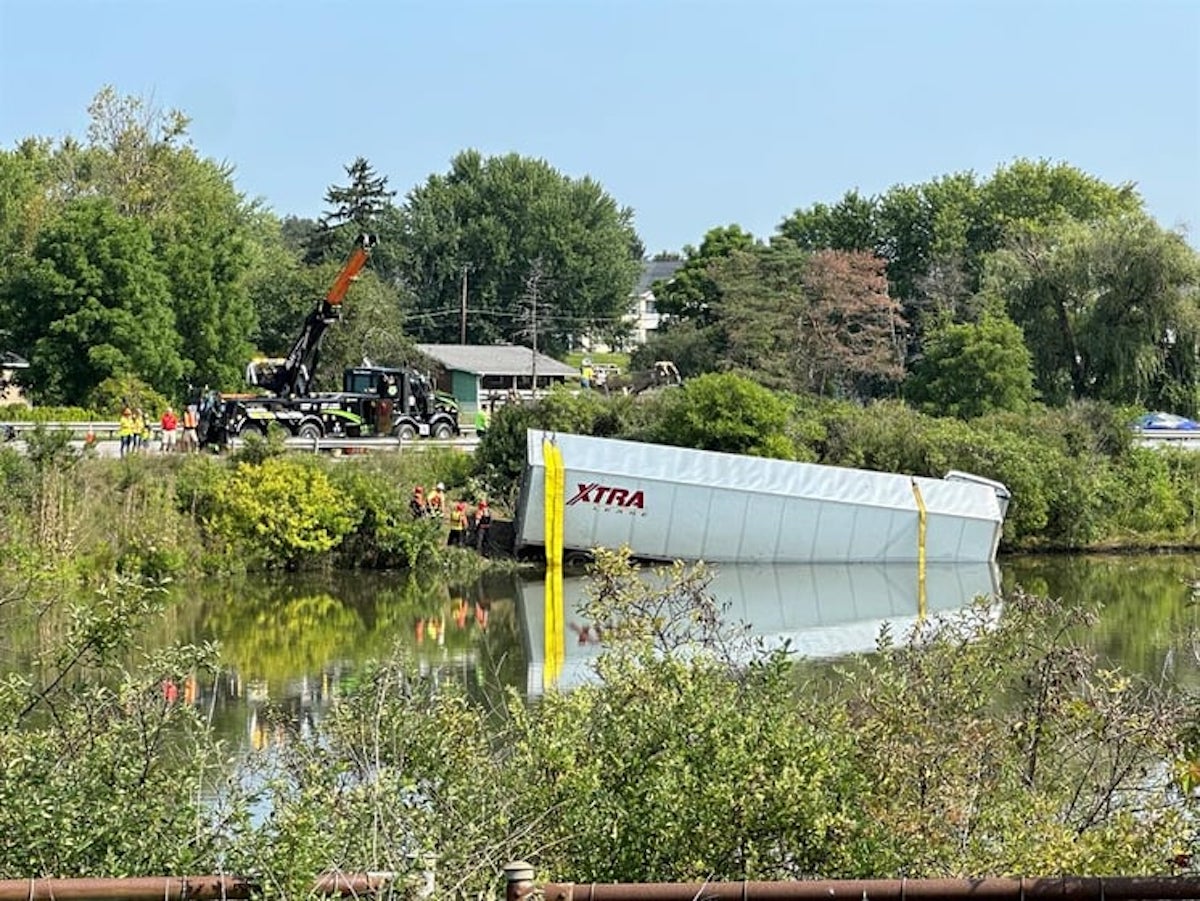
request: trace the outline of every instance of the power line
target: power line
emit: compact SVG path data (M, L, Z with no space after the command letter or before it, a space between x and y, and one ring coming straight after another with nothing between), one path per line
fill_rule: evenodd
M575 316L548 314L539 311L539 322L548 322L594 324L626 322L631 314L623 314L619 316ZM527 316L519 311L514 311L479 309L472 309L468 311L471 316L481 316L487 318L521 319ZM410 312L404 315L409 319L434 319L461 315L461 310L442 310L426 312ZM544 311L544 304L540 309Z

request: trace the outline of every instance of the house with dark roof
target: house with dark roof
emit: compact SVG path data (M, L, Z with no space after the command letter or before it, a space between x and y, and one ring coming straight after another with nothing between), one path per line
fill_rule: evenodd
M481 405L501 404L514 396L527 399L547 390L553 385L579 380L579 370L525 346L511 345L417 344L417 350L435 364L434 380L437 389L454 395L464 413L472 413Z

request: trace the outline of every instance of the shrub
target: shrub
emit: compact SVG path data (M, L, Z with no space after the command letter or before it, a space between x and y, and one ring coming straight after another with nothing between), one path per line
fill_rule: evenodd
M408 506L411 488L392 481L376 470L351 465L334 468L329 475L337 491L361 516L355 530L345 536L338 550L338 560L343 566L371 568L401 568L430 567L438 563L444 541L442 522L429 518L414 520Z
M1163 534L1181 528L1188 521L1188 511L1171 476L1171 459L1159 451L1147 448L1134 448L1122 458L1108 487L1107 495L1114 525L1118 528L1140 533Z
M340 493L315 461L297 457L272 457L258 464L239 463L233 473L215 486L212 511L207 520L209 530L242 553L267 567L295 569L304 563L319 560L339 545L361 520L361 513L354 509L348 498Z
M148 384L135 376L110 376L103 381L93 390L89 399L89 405L94 409L102 411L110 415L119 415L126 406L136 409L140 408L153 418L164 409L168 402L166 398Z
M707 374L685 382L682 388L666 391L654 398L653 412L645 433L650 440L677 446L732 453L793 459L796 454L786 431L790 415L789 403L773 392L744 377L732 374Z

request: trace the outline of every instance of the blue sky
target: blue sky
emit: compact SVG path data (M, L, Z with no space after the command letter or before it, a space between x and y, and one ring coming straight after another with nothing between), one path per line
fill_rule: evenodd
M835 200L852 187L869 194L968 168L984 175L1020 156L1065 160L1113 183L1136 181L1151 213L1165 226L1186 226L1192 244L1200 247L1200 2L1188 0L998 2L803 0L521 0L406 2L47 0L0 0L0 146L30 135L84 135L88 102L104 83L190 114L194 144L203 154L234 164L239 188L283 215L317 216L327 186L344 181L344 165L363 154L402 195L467 147L542 157L569 176L592 175L635 213L637 229L651 252L697 243L709 227L736 222L764 237L795 208Z

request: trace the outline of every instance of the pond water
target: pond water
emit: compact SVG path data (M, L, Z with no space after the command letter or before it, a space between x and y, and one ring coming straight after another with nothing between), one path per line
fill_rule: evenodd
M460 680L479 690L510 685L533 697L548 684L544 654L543 583L510 575L483 578L469 585L447 586L401 574L356 573L210 581L179 587L167 611L148 636L150 643L219 641L228 672L211 684L192 681L178 687L182 699L210 710L218 733L236 747L263 748L276 738L262 711L270 703L300 725L316 721L366 662L403 647L427 673ZM924 608L930 615L962 608L978 595L1021 588L1071 604L1099 603L1102 616L1086 639L1107 663L1190 687L1200 681L1195 642L1200 611L1192 589L1200 578L1200 555L1006 558L998 565L932 566L921 586L914 566L730 566L717 571L711 591L725 604L728 621L744 623L769 646L786 641L797 654L815 659L871 650L885 621L900 635ZM554 682L565 687L585 681L599 648L595 628L577 612L587 584L581 576L565 580L564 663Z

